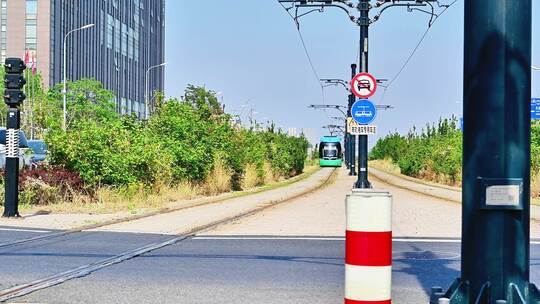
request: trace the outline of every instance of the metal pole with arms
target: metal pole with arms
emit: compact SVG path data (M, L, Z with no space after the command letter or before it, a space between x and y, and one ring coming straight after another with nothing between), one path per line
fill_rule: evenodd
M445 294L440 288L434 288L430 304L447 303L468 304L473 303L521 304L540 303L540 294L535 286L529 283L530 207L530 154L531 132L530 125L532 25L532 0L466 0L465 4L464 79L463 189L462 220L462 251L461 276Z
M356 167L356 136L352 135L353 134L348 134L348 150L350 162L351 164L349 170L349 176L357 176ZM355 100L355 95L351 92L348 96L348 104L347 119L352 118L351 112L351 108ZM351 68L351 80L356 75L357 71L357 65L352 63Z
M370 4L369 0L360 0L359 4L360 16L359 22L360 26L360 71L366 73L368 72L368 42L369 26L370 22L369 17ZM354 188L367 189L372 187L372 186L368 179L368 135L358 135L358 178Z
M67 128L67 40L70 35L74 33L82 30L91 28L95 26L95 24L89 24L69 31L64 37L63 46L63 92L62 90L63 98L63 121L62 125L64 132Z

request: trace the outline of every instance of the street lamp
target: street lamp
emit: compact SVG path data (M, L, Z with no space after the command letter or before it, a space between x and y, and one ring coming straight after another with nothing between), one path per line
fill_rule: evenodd
M149 106L148 108L149 98L149 94L150 96L149 89L149 74L152 69L154 69L167 65L167 62L165 62L160 64L149 67L146 72L145 85L145 117L146 121L149 117L148 116L148 112Z
M67 119L67 49L67 40L69 36L71 34L82 30L91 28L95 26L95 24L89 24L78 28L74 29L70 31L66 34L64 38L63 59L63 79L63 92L62 90L63 98L63 122L62 126L64 131L68 128L66 123Z

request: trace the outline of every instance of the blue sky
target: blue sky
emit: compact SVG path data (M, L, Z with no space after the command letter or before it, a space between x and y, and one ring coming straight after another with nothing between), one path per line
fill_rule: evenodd
M323 102L320 86L312 72L292 20L275 0L236 0L232 2L223 0L199 1L176 0L167 2L166 29L166 54L168 65L166 69L166 95L181 96L187 84L201 85L220 93L228 110L242 113L245 120L248 108L253 107L259 122L269 118L285 129L291 127L311 129L315 139L327 133L320 126L336 122L327 117L340 114L331 110L326 112L307 109L308 104L319 104ZM459 1L438 20L405 70L386 93L384 103L394 105L395 109L379 113L376 123L379 127L379 135L370 140L372 145L378 136L383 136L392 131L406 132L414 125L420 127L452 114L461 115L463 48L463 0ZM301 29L317 72L321 78L350 78L350 66L358 55L358 28L338 9L328 9L324 14L314 13L302 18ZM379 78L392 78L398 71L426 29L429 16L419 12L409 13L403 7L387 10L380 20L371 26L369 71ZM342 87L325 88L325 102L346 104L347 94ZM540 66L540 40L536 30L534 35L533 63ZM540 29L540 6L534 0L533 29ZM540 96L540 71L533 74L533 95ZM383 90L379 90L373 100L380 103Z

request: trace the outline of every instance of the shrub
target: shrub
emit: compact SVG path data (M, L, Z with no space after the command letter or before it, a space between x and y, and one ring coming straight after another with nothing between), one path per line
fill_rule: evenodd
M393 133L379 140L370 153L370 159L392 159L399 167L403 174L448 183L453 185L461 183L462 145L462 132L456 128L457 122L457 118L453 117L450 119L441 119L437 125L428 125L419 135L414 127L405 137L397 133Z
M24 190L20 194L19 200L22 204L35 205L47 205L61 202L67 200L71 200L73 192L62 194L61 190L57 187L52 186L46 183L41 180L33 178L28 178L25 183Z
M462 132L456 128L457 119L453 117L449 119L441 119L437 125L428 125L419 135L414 127L406 137L394 132L379 140L371 152L370 158L379 160L391 158L400 168L403 174L424 178L453 185L459 185L461 181L462 169ZM534 197L540 195L540 122L533 120L531 128L531 191Z
M210 195L215 195L231 191L232 187L232 174L230 169L226 165L222 158L218 156L214 161L212 171L206 176L204 184L205 194Z
M67 131L62 130L59 123L51 123L46 139L49 146L51 163L79 174L84 183L90 187L110 186L125 189L133 185L142 186L151 189L160 189L162 185L173 187L182 183L203 184L219 180L218 184L211 184L209 192L239 190L247 174L250 180L254 180L253 174L261 181L278 176L288 177L302 172L307 154L307 142L304 137L296 138L275 131L271 128L267 130L245 129L231 122L231 116L224 112L213 92L198 87L188 86L184 99L172 99L159 103L155 112L149 121L144 122L129 116L121 116L115 113L108 98L110 94L92 80L72 84L77 103L73 106ZM62 97L55 88L49 96L56 102L56 98ZM95 96L93 100L83 96ZM100 94L91 94L92 89ZM270 170L264 165L269 164Z
M42 165L30 170L24 170L20 173L19 182L19 188L22 190L27 187L27 184L35 183L36 181L40 181L47 185L58 188L61 192L74 191L81 192L86 189L83 181L77 172L70 171L60 166L46 165Z

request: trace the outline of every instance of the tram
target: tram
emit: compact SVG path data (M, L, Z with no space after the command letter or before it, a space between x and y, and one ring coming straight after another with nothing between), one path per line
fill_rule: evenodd
M341 141L340 137L330 136L321 137L321 141L319 147L319 163L321 167L341 167L343 162L342 156L343 157Z

